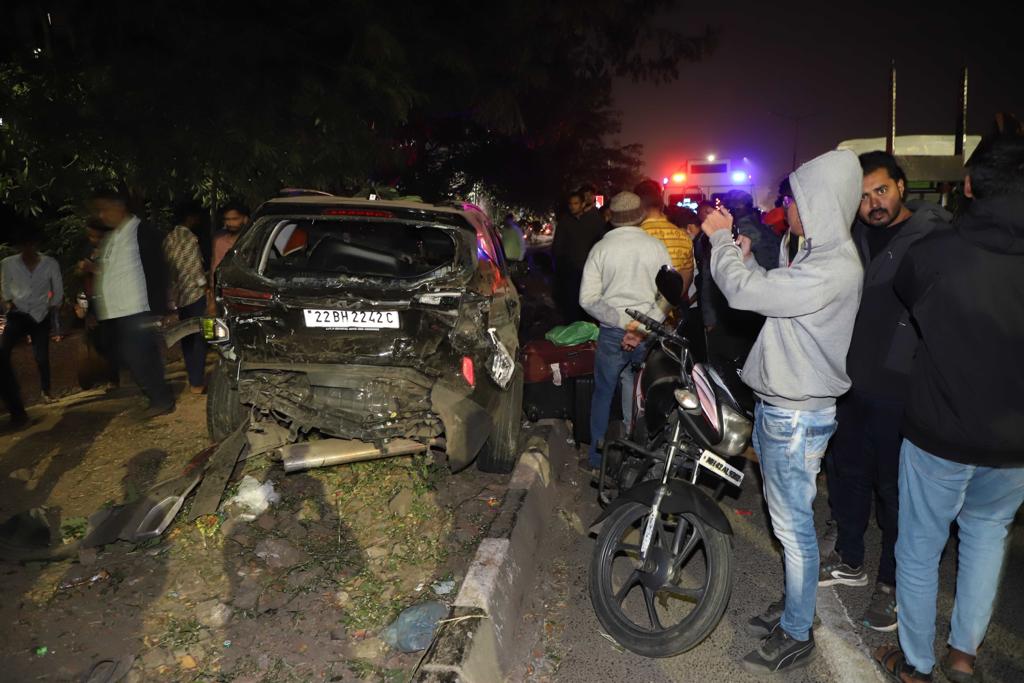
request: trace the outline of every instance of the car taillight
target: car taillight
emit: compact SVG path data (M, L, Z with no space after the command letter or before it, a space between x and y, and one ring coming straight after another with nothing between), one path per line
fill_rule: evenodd
M231 304L233 309L237 312L242 312L258 310L265 308L270 302L272 298L272 294L268 292L244 288L226 287L221 290L221 295L225 301Z
M472 358L468 356L464 356L462 359L461 371L464 379L471 387L475 387L475 370Z

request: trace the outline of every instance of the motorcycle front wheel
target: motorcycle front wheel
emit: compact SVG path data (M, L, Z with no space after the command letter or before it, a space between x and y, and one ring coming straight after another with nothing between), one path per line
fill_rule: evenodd
M699 517L690 513L679 515L662 513L657 520L646 560L641 559L640 544L650 511L649 506L634 502L623 505L607 518L598 536L590 567L589 588L592 603L599 621L613 639L628 650L647 657L671 657L687 651L701 643L717 626L727 606L732 590L732 550L729 536L708 525Z

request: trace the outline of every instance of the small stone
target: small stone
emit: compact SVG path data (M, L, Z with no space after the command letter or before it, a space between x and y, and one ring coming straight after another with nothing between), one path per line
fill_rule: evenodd
M396 556L400 557L405 553L406 549L404 545L399 543L394 545L392 549L392 553Z
M378 559L383 557L388 554L388 550L382 546L374 546L366 549L366 554L369 559Z
M195 659L191 655L187 654L179 659L179 664L182 669L189 670L195 669L198 665Z
M338 607L342 608L346 607L351 600L351 595L347 592L342 590L335 593L334 599L335 603Z
M392 514L402 517L406 516L409 512L414 499L414 495L412 490L408 488L403 488L388 502L388 507Z
M291 567L309 561L309 555L296 547L286 540L273 538L260 541L254 550L254 554L264 560L269 567L278 569Z
M257 606L257 611L261 613L273 610L277 610L286 606L289 601L289 596L283 592L271 590L267 590L259 596Z
M331 640L338 641L347 641L347 635L344 629L340 627L335 627L330 630L330 636Z
M221 628L227 625L231 618L233 613L232 608L216 599L212 599L199 604L196 608L196 613L198 621L205 626L209 628Z
M10 478L21 481L28 482L32 477L32 471L26 468L20 468L12 471L9 475Z
M275 526L276 520L273 514L269 513L263 513L256 521L256 525L260 528L266 531L271 531Z

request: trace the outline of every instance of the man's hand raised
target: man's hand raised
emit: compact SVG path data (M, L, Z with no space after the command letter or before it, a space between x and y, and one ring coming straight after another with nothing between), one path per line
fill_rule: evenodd
M733 218L730 212L723 207L719 207L707 216L701 226L702 231L710 238L716 232L723 230L731 230L733 225Z

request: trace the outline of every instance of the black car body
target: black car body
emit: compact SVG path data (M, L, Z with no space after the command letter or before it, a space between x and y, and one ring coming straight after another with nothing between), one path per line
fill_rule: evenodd
M483 212L470 204L437 205L316 196L277 198L262 205L215 275L220 363L210 386L208 421L213 438L222 439L249 414L273 419L289 429L291 442L317 432L321 436L383 444L398 437L429 443L443 437L450 467L458 471L480 454L479 467L492 471L507 471L515 460L520 421L522 374L515 361L518 351L519 298L508 274L498 235Z

